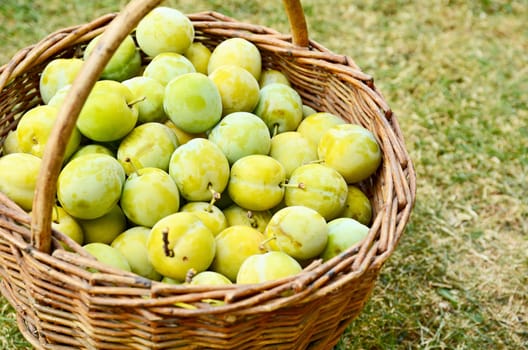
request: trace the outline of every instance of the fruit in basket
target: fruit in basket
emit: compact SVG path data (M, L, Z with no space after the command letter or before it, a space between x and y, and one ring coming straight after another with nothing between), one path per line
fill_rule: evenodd
M313 209L320 213L327 221L336 218L343 209L346 200L348 188L344 178L334 169L325 165L313 163L301 166L294 170L285 189L284 201L287 206L302 205Z
M130 272L131 270L130 266L127 261L125 256L121 252L115 248L107 244L101 243L88 243L82 247L99 262L105 264L114 268Z
M178 212L165 217L159 221L152 227L151 232L147 241L147 246L149 259L156 270L163 275L181 281L185 280L187 274L190 269L199 272L206 270L210 265L214 257L215 251L215 240L213 234L202 222L196 215L186 212Z
M163 109L164 87L160 82L152 78L143 76L136 76L122 82L132 93L134 96L134 100L138 101L136 105L138 109L138 123L155 122L163 122L168 119Z
M180 145L184 144L194 138L207 138L207 135L204 133L189 133L184 131L180 128L175 125L171 120L164 121L164 125L168 126L175 134L177 138L179 146Z
M18 153L22 152L20 149L18 142L17 131L16 129L9 131L7 135L4 140L4 142L2 146L2 152L4 155L12 153Z
M261 74L259 81L259 85L261 88L265 86L266 85L273 83L280 83L284 84L288 86L292 86L291 85L288 79L284 73L275 69L267 68L269 69L264 69Z
M215 236L226 228L228 224L224 214L220 209L210 202L189 202L180 208L180 212L189 212L199 217L199 218L211 231Z
M0 157L0 190L22 208L27 211L32 209L34 194L41 164L41 159L31 154L25 153L12 153Z
M291 276L299 273L303 270L301 266L294 258L283 252L277 251L272 251L266 253L253 255L247 258L242 264L237 275L236 283L241 284L261 283Z
M150 228L139 226L134 226L122 232L111 242L111 246L121 252L125 257L131 269L131 271L146 278L159 281L162 277L154 268L150 262L148 256L147 243L148 237L150 234Z
M177 185L181 195L186 199L190 201L208 201L212 199L215 194L223 192L227 185L230 171L228 160L219 148L209 140L201 138L196 138L178 147L172 154L169 165L169 173Z
M207 75L208 74L207 69L211 52L209 48L202 43L195 41L190 45L184 53L184 56L191 61L197 72Z
M267 155L270 149L271 139L267 126L260 118L253 114L248 112L234 112L224 117L209 133L208 139L217 145L225 155L230 164L245 156L253 154L258 154Z
M194 28L192 22L181 12L174 8L159 6L153 10L140 20L136 28L136 39L141 50L150 57L154 57L159 54L165 52L173 52L183 54L194 40Z
M238 205L249 210L261 211L270 209L280 203L284 195L285 170L281 164L273 158L266 155L250 155L239 159L232 165L231 170L228 187L228 193L232 200Z
M279 133L296 130L303 117L302 110L302 101L300 95L292 87L279 83L274 83L263 86L260 90L258 103L253 112L264 120L273 136Z
M254 43L242 38L230 38L222 41L214 48L209 59L208 68L208 74L211 74L214 70L223 65L232 64L242 67L252 74L258 82L262 69L262 63L260 51Z
M125 171L118 161L114 158L105 154L88 154L72 160L66 164L59 174L57 184L57 197L63 208L71 215L77 218L86 219L93 219L107 214L117 203L121 195L121 191L125 178Z
M290 178L293 171L300 166L317 160L318 159L316 150L314 149L309 141L297 131L289 131L275 135L271 140L270 156L279 161L284 167L286 174L286 178Z
M328 222L328 241L324 250L321 254L321 258L326 261L337 255L356 244L362 241L368 234L370 228L351 218L337 218Z
M194 65L184 56L180 54L171 52L165 52L157 55L147 64L143 73L143 77L148 77L154 79L164 86L165 86L173 79L183 74L195 72Z
M228 285L232 284L231 280L230 280L225 276L220 273L212 271L203 271L191 277L190 285Z
M94 153L99 154L106 154L110 156L115 157L114 151L113 153L108 147L98 144L88 144L83 146L82 146L70 157L70 161L83 155L88 154Z
M138 110L134 103L134 97L130 90L120 82L109 80L101 80L96 82L85 103L79 115L77 122L77 127L83 135L94 141L105 142L119 140L128 134L135 126L138 119Z
M348 217L356 220L365 225L369 225L371 221L372 217L372 207L371 203L369 199L363 191L358 187L354 185L349 185L347 197L343 211L338 215L341 217Z
M212 128L220 119L222 115L222 103L220 94L216 86L208 76L200 73L188 73L179 76L170 81L166 87L164 99L164 110L174 124L186 132L193 133L202 133Z
M131 35L127 35L124 39L114 53L104 68L100 76L100 79L106 79L120 81L128 79L139 74L142 65L140 53ZM92 39L88 44L83 55L85 62L96 48L102 34L100 34Z
M121 207L126 217L132 222L137 225L151 227L158 221L164 217L178 211L180 204L180 200L178 188L168 173L160 169L151 167L148 167L137 170L129 175L124 184L120 201Z
M21 118L17 127L17 139L19 147L22 152L29 153L41 158L43 154L54 124L58 115L58 109L52 106L44 105L39 105L28 110ZM66 146L64 158L67 159L72 153L76 151L80 144L81 140L81 134L75 127Z
M322 136L318 145L318 153L319 157L326 165L335 169L342 175L349 184L356 183L365 179L372 175L381 163L381 150L372 132L362 126L355 124L341 124L333 127L327 130Z
M303 135L306 139L310 140L312 144L317 152L317 147L322 136L328 129L334 126L347 123L343 119L336 115L331 113L325 112L317 112L319 113L312 114L304 118L298 126L297 131Z
M270 211L253 211L242 208L236 204L232 204L223 210L223 212L227 220L228 226L241 225L249 226L259 231L260 232L264 232L265 229L272 215L271 215Z
M84 233L82 228L76 219L67 213L64 209L59 206L55 205L52 210L52 228L66 235L80 245L84 244Z
M303 110L303 118L305 118L312 115L317 113L317 111L311 107L307 105L303 104L302 108Z
M125 170L128 175L142 168L149 167L154 167L168 172L169 162L173 152L178 146L178 141L176 136L172 130L167 126L163 124L155 122L149 122L135 127L120 143L117 152L117 158Z
M215 257L210 268L212 270L221 273L235 282L240 266L246 258L252 255L266 252L268 250L263 246L264 236L262 233L251 227L243 225L235 225L227 228L221 232L216 236L216 248Z
M93 219L76 219L83 230L84 234L84 244L95 242L109 244L122 232L126 229L127 224L125 215L119 205L115 205L109 212L100 217Z
M267 240L266 244L271 250L284 252L296 259L300 261L313 258L319 255L325 247L328 239L328 228L327 223L323 216L313 209L303 206L288 206L276 212L269 221L264 233Z
M223 109L223 115L227 115L236 112L251 112L257 104L259 99L259 85L256 79L245 69L239 66L233 65L222 65L209 74L209 77L214 83L218 89L221 96Z
M83 65L84 61L79 58L57 58L50 61L42 71L39 82L39 90L43 101L46 105L59 89L60 90L63 86L71 85Z

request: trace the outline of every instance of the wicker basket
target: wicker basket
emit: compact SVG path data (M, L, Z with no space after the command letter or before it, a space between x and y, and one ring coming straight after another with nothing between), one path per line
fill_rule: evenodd
M189 15L195 27L196 39L211 47L229 37L242 37L256 44L261 50L264 67L279 69L286 74L307 105L342 116L346 121L363 125L375 134L383 153L383 160L378 172L360 185L372 199L374 218L368 237L363 243L324 263L316 261L294 277L256 285L236 285L221 287L169 285L153 281L99 264L66 236L50 228L51 212L56 181L64 152L64 141L72 129L84 100L111 54L142 17L160 1L135 0L119 14L108 14L89 23L57 31L36 44L19 51L10 62L0 68L0 146L25 111L42 103L38 89L39 75L47 63L53 58L80 56L89 40L104 31L103 48L99 56L92 55L75 83L67 103L62 109L48 148L43 158L43 169L37 185L32 217L0 192L0 257L1 291L15 309L19 328L27 340L38 349L314 349L330 349L336 344L348 324L360 313L374 286L381 267L394 250L409 219L415 198L415 174L397 121L381 94L376 90L371 77L361 71L350 58L333 53L319 44L308 39L304 17L299 1L284 1L293 35L286 35L262 26L239 22L218 13L210 12ZM74 252L63 250L60 242L66 243ZM86 267L95 267L98 273L89 272Z

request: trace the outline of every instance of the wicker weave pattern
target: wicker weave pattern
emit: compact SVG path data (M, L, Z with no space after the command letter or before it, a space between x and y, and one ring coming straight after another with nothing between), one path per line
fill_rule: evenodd
M326 263L314 262L297 276L260 285L215 287L166 285L101 265L85 254L81 248L59 232L53 231L53 254L41 253L31 245L31 217L0 192L0 268L2 293L16 309L19 329L36 348L57 349L332 349L349 322L360 313L372 290L382 265L394 250L409 219L415 196L415 175L396 119L370 77L361 71L350 58L334 54L316 42L310 41L310 50L292 45L290 36L262 26L239 22L218 13L208 12L189 15L195 27L197 40L212 48L227 37L242 37L255 43L262 51L263 67L279 69L286 74L306 105L340 115L349 122L361 124L373 131L383 151L383 162L376 175L360 185L372 199L374 220L367 240ZM67 57L80 56L83 48L89 40L103 31L116 14L109 14L87 24L64 29L52 34L36 45L22 50L6 65L0 68L0 145L11 128L15 128L22 113L41 102L38 92L39 73L50 60L59 56ZM66 242L74 252L62 250L58 241ZM91 274L86 267L96 268L99 272Z

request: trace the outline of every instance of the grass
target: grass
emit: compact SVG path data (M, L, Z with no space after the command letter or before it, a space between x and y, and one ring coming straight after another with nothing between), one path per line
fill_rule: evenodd
M372 296L361 315L348 327L335 349L528 349L528 180L528 28L525 20L528 16L527 1L477 0L412 1L398 0L379 1L303 0L311 37L333 51L351 57L366 72L375 77L375 82L399 119L418 178L418 196L411 220L397 250L384 267ZM101 14L119 9L125 1L3 0L0 6L0 62L5 63L18 49L35 42L47 33L65 26L85 22ZM279 1L260 2L251 0L201 1L166 1L187 13L215 9L237 18L270 26L284 32L289 29ZM1 300L0 313L0 347L7 349L24 349L28 346L16 329L12 309Z

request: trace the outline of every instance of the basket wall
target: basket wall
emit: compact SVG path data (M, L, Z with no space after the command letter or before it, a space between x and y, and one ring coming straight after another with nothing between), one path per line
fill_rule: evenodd
M361 72L349 58L333 54L315 42L311 42L311 50L297 48L290 44L288 36L267 28L240 22L216 13L189 14L195 26L196 39L212 47L228 37L243 37L255 43L262 51L263 67L279 69L285 73L306 104L318 110L331 112L341 116L349 122L358 123L372 130L382 147L383 163L375 176L360 185L371 197L374 210L374 220L367 241L324 264L319 261L313 263L297 276L254 286L230 286L214 288L166 285L106 267L83 254L82 249L59 232L53 232L55 250L52 255L37 251L30 243L30 216L0 193L0 268L2 293L15 308L20 331L36 348L53 349L331 349L337 342L348 324L360 313L372 290L382 265L394 250L408 220L414 200L414 173L396 120L369 76ZM80 56L87 41L101 32L114 15L108 15L91 23L55 33L34 47L28 48L0 70L5 75L15 78L0 91L0 145L23 113L41 102L38 91L39 75L47 62L58 56ZM66 242L74 252L61 249L58 241ZM98 273L87 272L87 267L97 268Z

